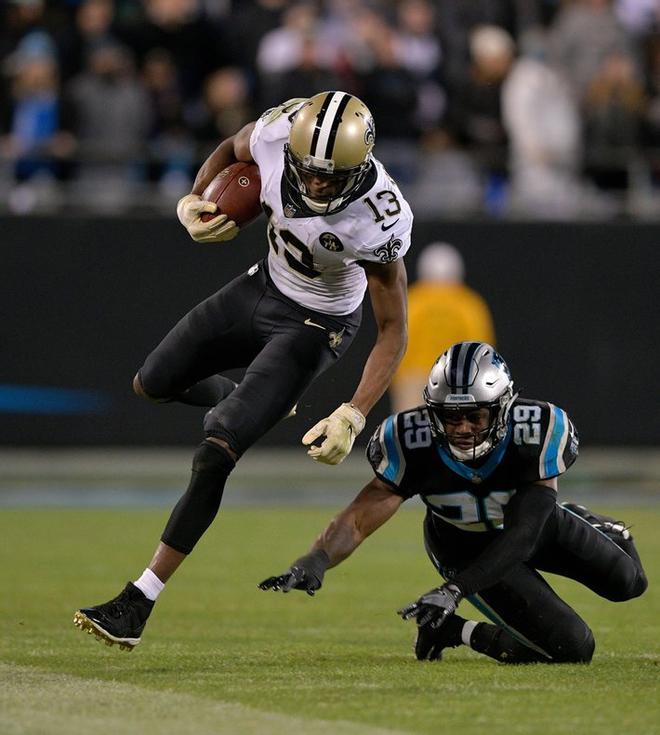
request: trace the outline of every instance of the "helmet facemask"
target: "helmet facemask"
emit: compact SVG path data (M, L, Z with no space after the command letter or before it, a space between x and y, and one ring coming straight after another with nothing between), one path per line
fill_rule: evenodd
M284 173L289 186L299 193L306 207L310 209L317 214L329 214L340 207L357 189L363 181L368 171L371 161L371 157L357 166L348 169L335 171L333 161L327 161L307 156L301 162L292 152L288 143L284 147L285 163ZM322 180L327 180L333 186L327 195L316 195L312 197L305 180L306 176L316 177Z
M424 398L427 405L432 436L437 443L447 448L458 461L473 461L483 456L489 452L506 436L508 425L508 417L512 401L514 397L511 385L497 401L489 402L480 402L453 404L436 404L430 399L427 388L424 389ZM451 443L447 426L453 416L467 415L480 409L486 409L489 413L487 426L471 435L473 443L471 448L461 448Z

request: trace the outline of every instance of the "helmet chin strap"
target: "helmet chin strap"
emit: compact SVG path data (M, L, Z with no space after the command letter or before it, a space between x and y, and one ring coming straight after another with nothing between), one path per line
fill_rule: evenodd
M343 197L338 197L337 199L333 199L327 202L319 202L311 198L304 194L302 194L302 200L309 209L319 214L331 213L336 208L343 202Z

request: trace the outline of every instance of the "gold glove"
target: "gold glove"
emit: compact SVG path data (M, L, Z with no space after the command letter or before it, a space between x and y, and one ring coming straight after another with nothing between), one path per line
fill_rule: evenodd
M321 420L303 436L302 441L304 445L309 446L308 455L317 461L332 465L339 464L350 452L356 437L364 428L366 420L363 414L354 405L347 403L342 403L331 415ZM313 442L321 436L326 437L320 446L314 446Z
M193 194L188 194L180 199L177 205L177 216L194 241L201 243L220 242L233 239L239 233L239 228L233 220L229 220L226 214L219 215L205 222L201 221L201 213L207 213L214 214L217 210L217 205L213 202L202 200L200 196Z

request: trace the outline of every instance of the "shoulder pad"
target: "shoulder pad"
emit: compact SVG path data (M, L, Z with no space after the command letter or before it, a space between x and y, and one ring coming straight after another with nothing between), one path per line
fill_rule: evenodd
M563 474L574 462L578 454L579 442L577 431L567 414L564 410L550 403L538 401L519 399L514 405L511 413L513 429L513 442L518 448L520 457L530 464L529 470L535 479L547 479Z
M428 415L424 407L420 406L388 417L376 430L370 440L367 450L367 457L377 475L392 485L398 488L403 484L407 466L407 458L415 450L428 448L432 444L432 440Z
M388 417L379 425L370 439L367 449L367 458L376 474L394 486L398 486L402 479L405 472L406 464L404 453L399 439L398 422L398 413Z
M267 109L261 116L260 119L265 126L273 122L283 115L290 115L298 109L303 103L307 101L307 98L292 98L275 107Z

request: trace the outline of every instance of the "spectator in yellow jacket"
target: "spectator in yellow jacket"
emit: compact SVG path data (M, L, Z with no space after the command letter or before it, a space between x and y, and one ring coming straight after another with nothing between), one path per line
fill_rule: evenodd
M390 398L393 411L398 412L412 407L420 403L420 398L428 376L428 368L441 353L451 345L463 341L485 342L495 345L495 337L492 316L484 299L472 289L464 284L465 269L462 257L456 248L449 244L436 242L428 245L421 253L417 262L417 279L408 289L408 347L390 386Z

